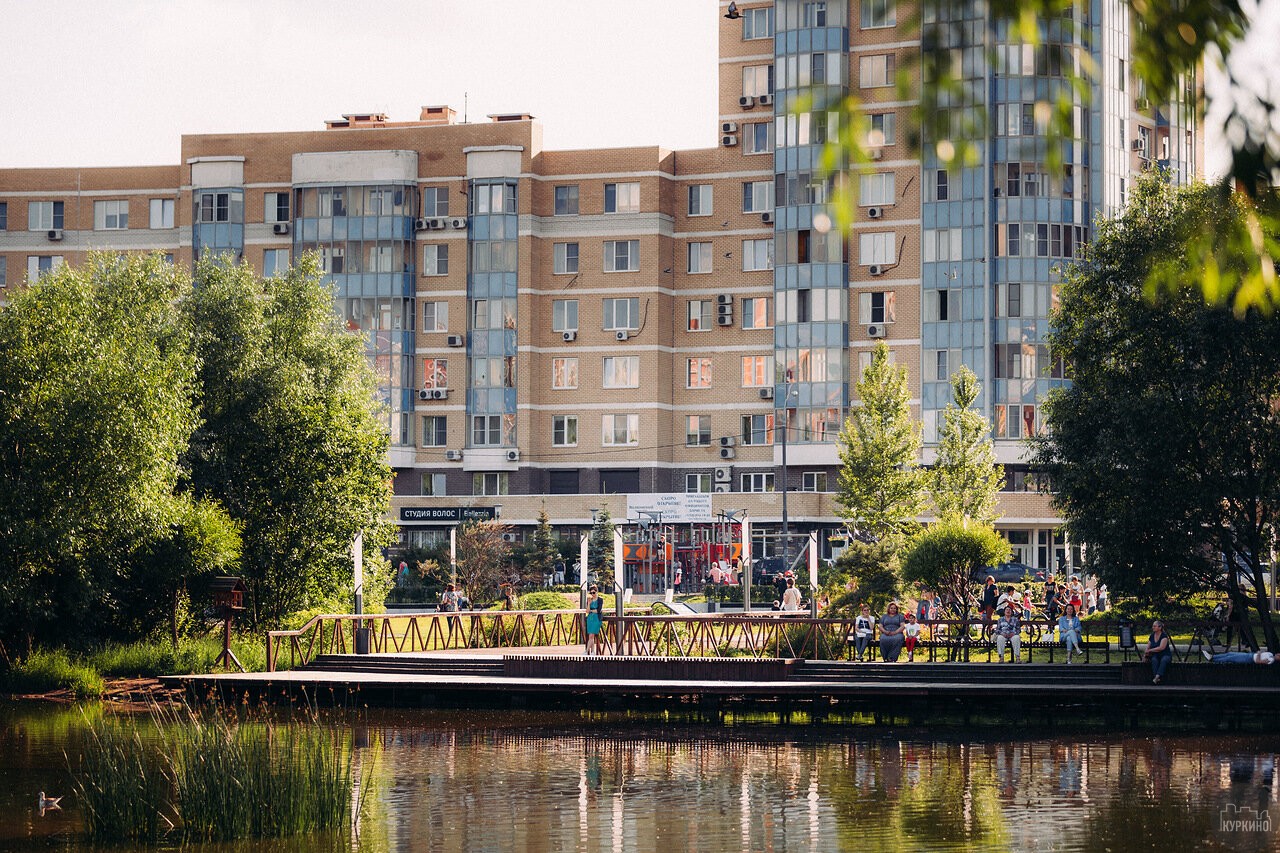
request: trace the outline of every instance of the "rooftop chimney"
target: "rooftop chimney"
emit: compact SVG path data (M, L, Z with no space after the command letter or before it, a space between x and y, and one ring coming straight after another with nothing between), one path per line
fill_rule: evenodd
M420 114L420 122L424 124L433 125L451 125L455 123L456 115L456 111L445 105L432 105L430 106L422 106Z

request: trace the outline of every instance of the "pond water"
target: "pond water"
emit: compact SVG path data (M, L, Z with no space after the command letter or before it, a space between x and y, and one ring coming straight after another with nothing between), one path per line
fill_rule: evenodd
M1280 736L1118 736L1095 731L1037 732L894 730L852 725L793 725L767 720L739 720L717 725L693 724L658 715L437 711L335 713L353 745L356 768L369 787L354 842L351 835L182 848L201 851L350 850L607 850L672 852L686 850L1024 850L1071 851L1280 850L1280 800L1275 773ZM0 704L0 850L86 849L65 755L76 752L87 721L103 709ZM38 814L34 799L39 791L66 796L63 810Z

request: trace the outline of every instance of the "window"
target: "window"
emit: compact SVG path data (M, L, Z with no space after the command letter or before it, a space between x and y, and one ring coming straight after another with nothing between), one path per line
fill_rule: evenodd
M422 208L424 217L447 217L449 214L448 187L423 187L422 192L423 203Z
M639 211L639 183L632 182L630 183L605 183L604 188L605 197L604 208L604 213L634 213Z
M812 492L827 492L827 472L817 471L815 472L802 472L801 487L801 491Z
M508 494L508 474L504 472L476 472L473 476L472 494L476 496L498 496Z
M742 128L743 132L743 144L745 154L761 154L772 153L774 148L774 122L745 123Z
M320 260L322 271L329 273L343 273L345 269L345 246L337 245L331 247L323 245L320 248Z
M576 274L579 270L579 244L575 242L553 243L553 273L558 274Z
M231 221L230 208L230 193L201 193L196 196L197 206L196 221L200 223L223 222ZM334 216L345 215L341 192L335 188L332 203Z
M447 359L428 357L423 359L423 372L422 387L428 389L443 389L448 387L448 363Z
M607 446L633 446L638 444L638 414L609 414L602 417L602 445Z
M741 437L744 445L768 445L773 443L774 439L773 431L774 423L774 414L767 414L743 415L741 420L742 424L742 432Z
M863 0L861 7L861 28L893 27L896 23L896 11L895 0Z
M712 383L712 358L699 357L687 359L687 389L710 388Z
M579 471L574 469L549 471L549 494L571 494L575 495L579 493Z
M774 35L773 12L773 7L757 7L741 11L743 40L749 40L770 38Z
M150 215L149 228L154 229L172 229L174 225L174 199L150 199Z
M769 314L770 301L769 297L742 298L742 328L747 329L766 329L772 327Z
M761 213L773 211L772 193L773 185L768 181L751 181L743 183L743 213Z
M500 387L515 388L515 356L498 357L471 358L471 387L480 388L496 388Z
M442 496L446 495L446 475L442 473L431 473L425 472L421 474L420 489L420 494L424 496Z
M621 241L604 241L604 270L608 272L631 271L639 271L639 240L623 240Z
M636 296L631 298L607 298L603 300L603 327L604 331L621 330L639 330L639 300Z
M576 415L555 415L552 420L552 445L559 447L572 447L577 445L578 441L577 433L578 419Z
M960 303L960 291L957 287L950 289L943 289L926 293L924 311L924 321L941 322L961 320Z
M449 268L448 244L426 244L424 248L423 276L443 276L448 274Z
M713 303L709 300L689 300L687 304L687 331L708 331L712 329L712 323Z
M0 288L3 288L7 286L7 257L3 255L0 255Z
M859 264L863 266L876 265L886 266L896 264L896 235L892 232L876 232L874 233L861 233L860 238L860 247Z
M709 473L687 473L685 476L685 493L708 493L712 492L712 475Z
M862 56L859 60L859 88L865 88L886 87L894 84L895 64L895 57L891 54L875 54L877 55Z
M895 144L895 113L890 113L868 114L869 129L867 143L869 147L880 147Z
M880 173L864 174L860 176L860 190L859 203L863 206L875 206L886 205L894 203L896 195L895 188L895 173Z
M892 290L884 292L864 292L859 294L860 314L860 324L883 324L896 322L896 294Z
M480 415L472 417L472 446L500 446L502 442L502 415Z
M478 215L493 214L517 214L516 183L488 183L474 182L471 198L471 206L474 213Z
M28 207L29 230L36 231L58 230L64 228L64 201L47 201L45 202L29 202Z
M774 361L773 356L758 355L754 356L743 356L741 360L742 366L742 387L764 387L773 385Z
M264 277L270 277L281 276L287 273L290 262L290 251L286 249L264 249L263 272Z
M711 417L707 415L688 415L686 419L686 446L711 446Z
M7 230L7 202L0 202L0 231Z
M288 222L290 218L290 194L286 192L266 192L264 196L264 223L271 223Z
M946 350L937 350L935 356L935 373L933 377L935 381L947 381L950 374L949 352Z
M43 275L59 268L63 262L63 256L28 256L28 282L35 282Z
M962 260L962 228L945 228L943 229L925 229L922 233L922 256L924 262L930 262L954 260Z
M687 249L687 272L695 274L712 272L712 242L689 242Z
M628 388L639 388L639 356L616 356L614 357L605 357L603 361L603 372L602 387L607 389Z
M578 357L561 357L552 359L553 375L553 389L560 390L576 389L578 385Z
M742 68L742 96L757 97L764 95L772 94L774 90L774 65L746 66Z
M740 492L772 492L775 490L774 485L774 474L771 472L762 472L758 473L745 473L740 476Z
M689 187L688 216L710 216L713 211L713 186L708 184L694 185Z
M774 241L771 237L767 239L752 239L743 241L743 271L757 271L774 269Z
M422 416L422 445L426 447L441 447L447 444L447 416L435 415Z
M437 332L446 332L448 328L448 303L443 301L428 301L423 303L422 316L422 331L426 333Z
M109 200L107 201L95 201L94 206L94 230L122 230L128 228L128 200Z
M554 187L554 216L576 215L579 213L579 185L563 185Z
M806 28L825 27L827 24L827 2L804 2L802 9L802 14L803 26Z
M553 301L553 309L552 330L558 332L575 331L579 328L578 321L578 299L560 299Z

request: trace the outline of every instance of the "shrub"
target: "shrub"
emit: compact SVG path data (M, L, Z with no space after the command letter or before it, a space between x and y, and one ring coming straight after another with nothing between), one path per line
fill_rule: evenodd
M563 592L537 591L518 596L518 610L560 610L573 609L578 606L577 596L571 597Z
M59 649L50 651L37 650L14 666L5 676L6 688L12 692L27 693L41 693L67 688L78 697L94 697L102 695L104 684L101 675L90 666L72 657L67 651Z

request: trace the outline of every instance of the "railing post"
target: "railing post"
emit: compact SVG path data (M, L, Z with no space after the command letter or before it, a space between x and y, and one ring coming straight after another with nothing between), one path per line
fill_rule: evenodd
M272 636L269 630L266 636L266 654L267 672L275 672L275 650Z

